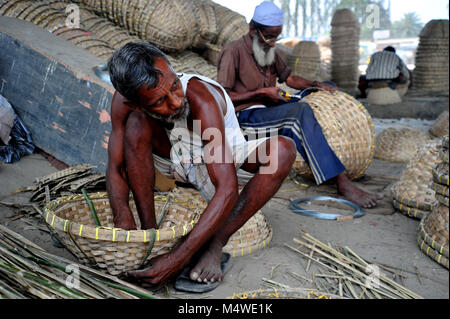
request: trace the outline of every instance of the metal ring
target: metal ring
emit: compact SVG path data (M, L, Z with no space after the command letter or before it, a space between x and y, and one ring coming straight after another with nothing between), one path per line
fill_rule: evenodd
M321 201L328 200L348 205L354 209L353 218L361 217L365 214L362 208L356 204L347 200L339 199L327 196L320 196L316 197L301 198L291 201L289 208L295 213L320 219L336 220L340 217L345 217L346 215L327 213L320 212L309 210L304 209L298 206L298 204L303 202L310 201Z

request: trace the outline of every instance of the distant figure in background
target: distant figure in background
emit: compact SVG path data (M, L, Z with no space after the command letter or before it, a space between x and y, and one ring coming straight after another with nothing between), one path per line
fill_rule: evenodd
M360 77L358 89L362 92L360 97L364 98L367 97L367 89L372 88L390 87L391 89L395 90L399 84L407 84L410 79L410 72L405 64L400 57L396 54L396 50L392 46L388 46L382 51L377 52L372 55L365 76L364 75Z

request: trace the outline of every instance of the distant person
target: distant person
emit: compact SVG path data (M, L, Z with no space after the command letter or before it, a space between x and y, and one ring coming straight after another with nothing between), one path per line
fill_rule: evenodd
M361 76L360 78L358 87L361 93L360 97L364 98L367 97L367 89L372 88L390 87L391 89L395 90L399 84L407 84L410 79L410 72L405 64L400 57L396 54L396 50L392 46L388 46L381 51L377 52L372 55L365 75Z

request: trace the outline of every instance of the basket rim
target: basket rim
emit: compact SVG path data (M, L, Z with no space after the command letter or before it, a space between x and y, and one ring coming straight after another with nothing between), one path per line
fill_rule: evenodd
M433 260L435 261L446 268L449 269L449 259L427 244L423 237L422 239L420 232L417 237L417 243L421 251L424 253Z
M406 216L421 220L431 212L432 211L427 211L407 206L398 202L397 200L393 199L393 205L395 209L396 209Z
M427 244L433 249L437 251L440 254L448 258L449 256L449 249L445 247L444 246L443 244L438 242L431 237L430 234L425 231L424 226L425 222L425 218L420 221L419 226L419 235L423 241Z
M122 243L146 243L151 241L151 236L152 230L156 233L155 238L155 242L167 240L171 240L185 236L192 230L195 225L194 219L189 223L177 226L173 226L169 228L157 229L137 230L127 230L119 228L103 226L95 226L83 224L59 217L55 214L53 210L61 205L66 203L86 200L82 194L75 194L77 195L63 196L53 200L45 205L42 217L49 226L55 230L94 240L101 240ZM89 193L90 199L103 199L108 197L107 192Z

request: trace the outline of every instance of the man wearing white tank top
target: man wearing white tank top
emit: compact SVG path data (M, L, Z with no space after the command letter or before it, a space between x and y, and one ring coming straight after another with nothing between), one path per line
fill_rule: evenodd
M180 274L186 273L183 279L178 277L175 287L187 291L205 292L214 289L223 278L225 258L221 251L230 236L260 209L277 191L288 174L296 156L295 145L291 139L280 136L247 142L240 132L233 106L229 97L219 84L201 76L177 75L162 52L148 43L130 43L115 52L108 64L111 80L116 90L111 105L112 130L108 147L107 188L116 228L137 229L128 203L129 191L133 193L142 229L156 228L153 194L156 167L164 174L180 181L193 184L207 200L208 204L197 224L181 243L170 252L151 259L147 268L137 271L129 271L126 275L144 285L160 285ZM254 174L239 194L238 190L237 168Z

